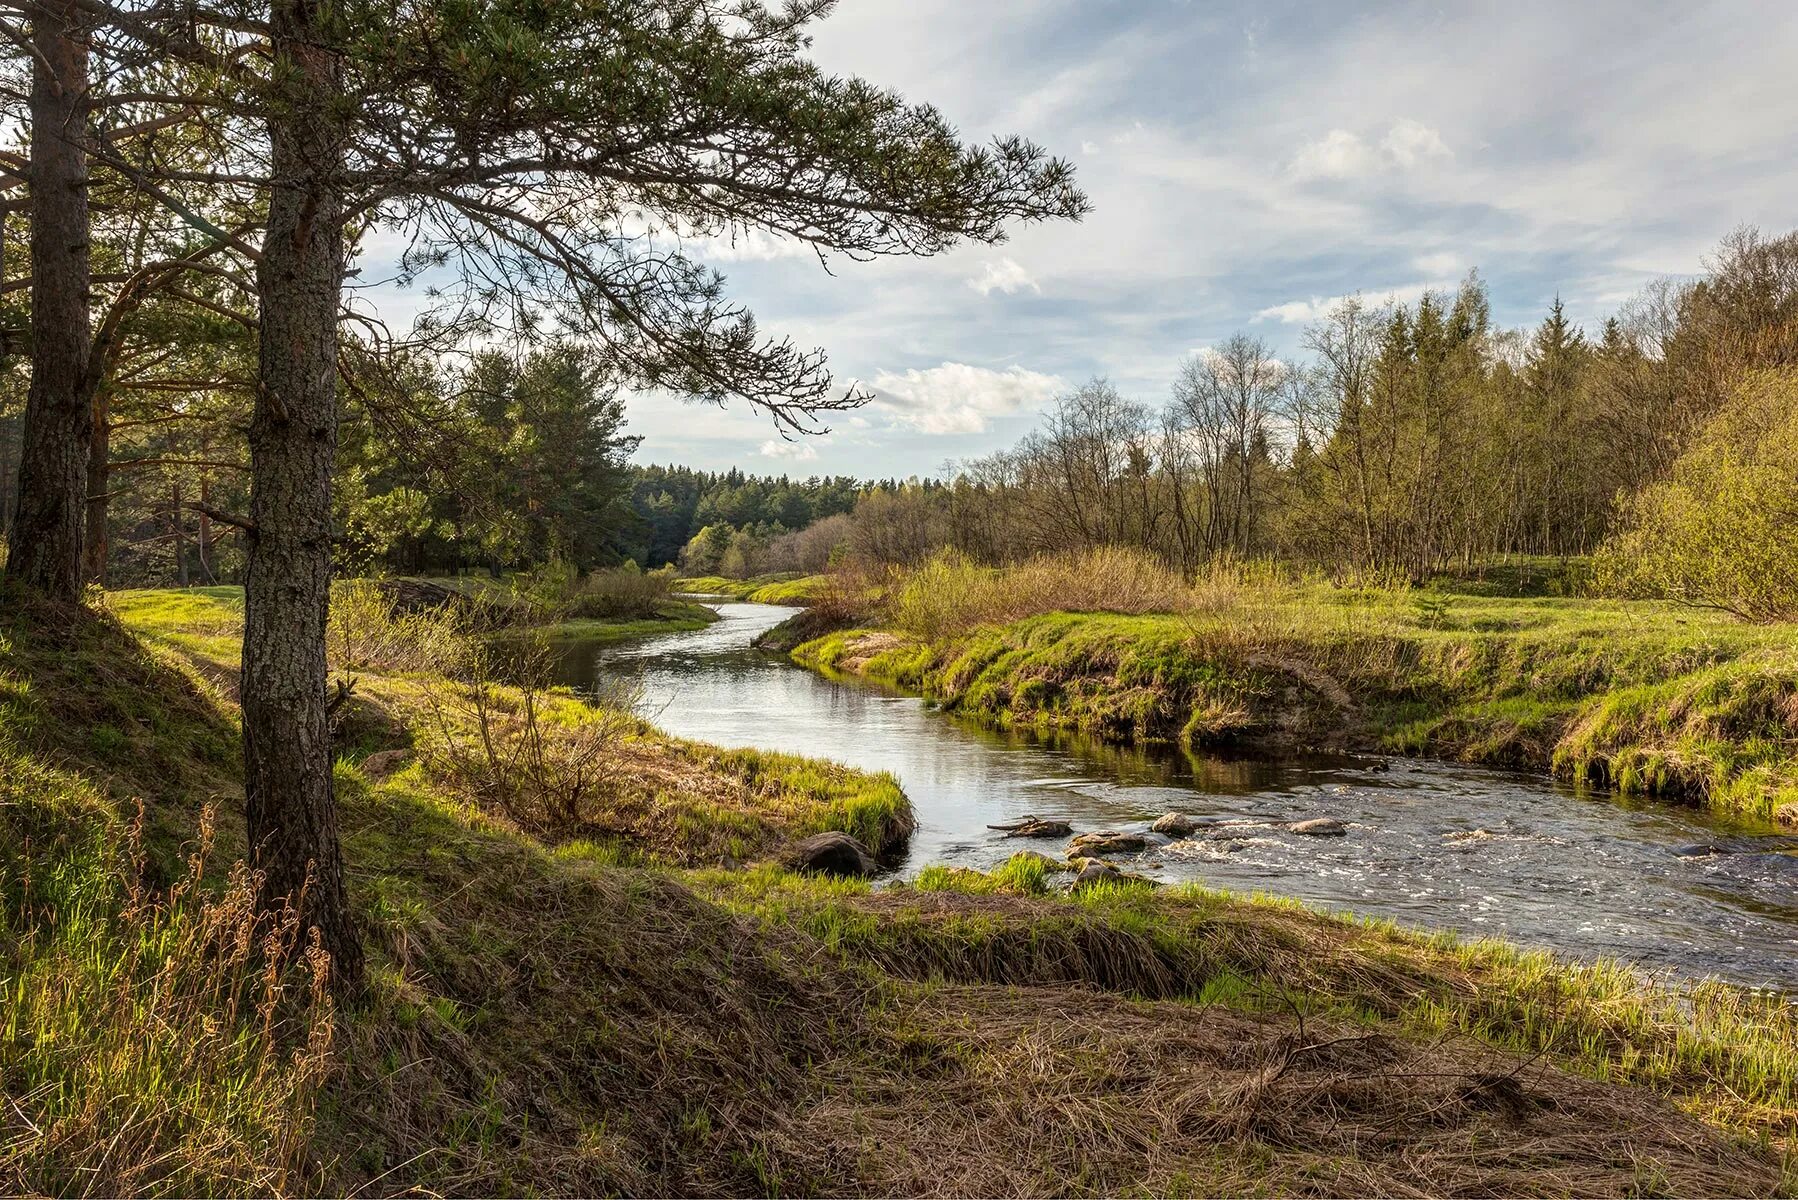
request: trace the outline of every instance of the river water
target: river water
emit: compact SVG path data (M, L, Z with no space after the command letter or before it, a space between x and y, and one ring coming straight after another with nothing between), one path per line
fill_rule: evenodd
M777 606L722 602L721 620L705 629L610 646L571 641L558 647L563 682L585 687L630 683L643 714L671 733L730 747L755 747L823 757L896 775L914 805L920 826L899 874L939 862L987 869L1025 846L1059 855L1065 843L1013 841L986 827L1027 814L1069 820L1076 830L1138 829L1170 809L1228 825L1117 863L1155 878L1294 897L1320 907L1386 917L1412 927L1493 936L1586 958L1608 956L1684 977L1715 975L1740 983L1798 992L1798 838L1677 808L1574 793L1549 778L1418 760L1361 757L1236 759L986 730L864 681L826 678L750 645L752 638L797 610ZM1292 835L1283 824L1318 815L1348 823L1346 837Z

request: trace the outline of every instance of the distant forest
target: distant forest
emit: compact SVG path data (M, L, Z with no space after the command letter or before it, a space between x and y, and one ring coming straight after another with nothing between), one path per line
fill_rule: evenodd
M521 569L556 560L585 570L624 562L730 575L822 570L833 562L915 563L946 547L984 564L1016 561L1044 551L1105 545L1138 546L1189 576L1220 560L1266 559L1364 580L1409 583L1492 556L1595 557L1600 585L1617 594L1671 595L1756 617L1792 611L1798 596L1798 460L1798 233L1772 239L1745 229L1725 238L1700 279L1656 282L1593 330L1577 327L1557 298L1532 328L1496 327L1485 282L1473 272L1456 289L1401 304L1357 295L1340 300L1302 333L1303 357L1285 359L1253 333L1239 333L1184 361L1165 397L1131 398L1101 378L1067 391L1021 443L928 480L797 479L633 464L622 394L601 360L575 344L549 344L515 356L488 350L457 366L424 359L357 364L335 479L340 564L345 570L417 573ZM116 585L233 580L242 562L236 534L206 516L246 502L242 444L244 340L218 329L172 331L141 379L127 373L112 393L92 473L90 575ZM16 367L0 399L0 497L10 498L22 388ZM169 378L177 370L219 382L198 392Z

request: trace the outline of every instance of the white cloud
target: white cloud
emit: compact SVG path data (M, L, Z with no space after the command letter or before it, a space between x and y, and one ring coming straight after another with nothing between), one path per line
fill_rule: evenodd
M1435 252L1416 256L1412 261L1414 267L1419 271L1434 277L1450 276L1459 272L1462 262L1461 256L1453 252Z
M1332 129L1322 139L1303 145L1293 159L1289 169L1299 179L1333 178L1342 179L1366 176L1387 170L1410 170L1432 159L1452 157L1452 153L1437 130L1410 118L1394 121L1375 147L1357 133L1344 129Z
M992 418L1040 406L1065 387L1060 377L1034 372L1016 365L1002 371L946 361L938 367L894 373L882 370L869 384L875 396L874 403L900 421L928 434L962 434L984 432Z
M762 457L804 462L816 460L819 452L811 440L793 440L771 439L762 443L759 452Z
M981 274L966 280L969 287L985 296L996 290L1010 295L1027 288L1040 293L1041 288L1025 268L1007 256L997 261L983 261Z
M1255 314L1253 321L1275 320L1283 324L1307 324L1327 310L1335 302L1317 298L1307 300L1298 300L1262 309Z
M1324 298L1314 297L1307 300L1297 300L1263 309L1255 314L1253 321L1257 323L1272 319L1283 324L1307 324L1323 316L1351 297L1345 294ZM1413 304L1428 291L1451 291L1457 286L1457 281L1450 279L1438 279L1430 281L1406 284L1387 289L1371 289L1359 294L1367 304Z
M1402 169L1408 169L1430 158L1452 157L1452 153L1436 130L1410 118L1404 118L1395 122L1381 141L1381 148L1387 159Z
M809 243L756 228L746 228L721 234L690 239L684 249L692 256L702 262L761 262L814 256L815 251Z
M1320 140L1303 146L1293 160L1290 171L1301 179L1322 178L1347 178L1370 173L1378 166L1378 156L1358 135L1347 130L1334 129Z

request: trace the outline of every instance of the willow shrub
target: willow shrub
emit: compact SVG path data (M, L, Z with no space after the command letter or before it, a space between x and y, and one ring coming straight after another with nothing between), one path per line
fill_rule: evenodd
M1644 489L1625 508L1622 531L1603 547L1595 565L1595 583L1601 590L1624 596L1662 598L1722 610L1754 622L1798 621L1798 372L1766 371L1749 375L1676 464L1669 478Z

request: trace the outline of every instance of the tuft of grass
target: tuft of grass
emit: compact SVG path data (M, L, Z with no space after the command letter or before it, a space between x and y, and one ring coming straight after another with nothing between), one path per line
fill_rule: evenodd
M823 575L810 575L762 585L749 592L746 597L749 602L780 605L805 606L816 603L825 598L832 585L830 577Z
M1193 603L1193 594L1182 579L1149 554L1123 547L1102 547L1097 549L1041 555L1000 571L980 566L956 550L941 551L888 587L884 608L887 621L897 629L928 641L962 635L981 626L1001 625L1035 615L1057 611L1131 613L1183 611Z

